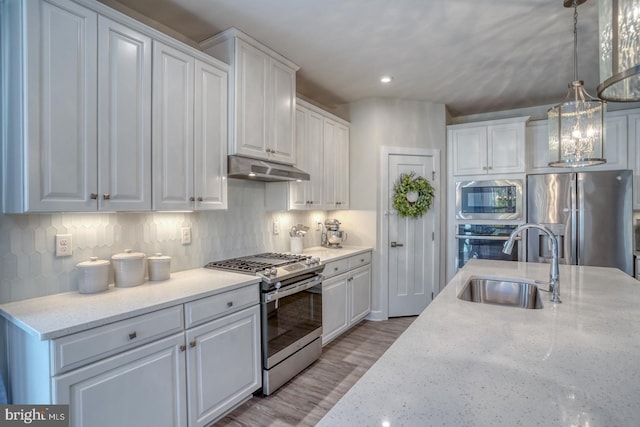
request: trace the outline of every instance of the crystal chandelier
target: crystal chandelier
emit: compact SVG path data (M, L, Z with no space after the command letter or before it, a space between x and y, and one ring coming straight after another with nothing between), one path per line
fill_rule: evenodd
M599 99L591 97L584 89L584 82L578 79L577 66L577 7L587 0L564 0L564 7L574 7L573 33L574 37L574 80L569 86L569 90L564 102L555 106L548 110L550 162L548 166L557 167L577 167L598 165L607 162L603 157L604 120L606 103Z
M619 102L640 101L640 0L600 0L599 12L600 68L600 78L602 82L597 89L599 98Z

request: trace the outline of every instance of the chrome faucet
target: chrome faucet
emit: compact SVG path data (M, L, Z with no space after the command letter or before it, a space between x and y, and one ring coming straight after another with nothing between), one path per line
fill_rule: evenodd
M512 251L516 236L526 229L533 228L540 230L548 235L552 243L552 260L550 270L550 279L548 283L542 282L549 285L549 292L551 293L550 300L555 303L561 303L560 297L559 266L559 251L558 240L555 234L546 226L538 224L531 224L527 223L519 226L512 232L509 238L505 243L503 247L503 253L510 254Z

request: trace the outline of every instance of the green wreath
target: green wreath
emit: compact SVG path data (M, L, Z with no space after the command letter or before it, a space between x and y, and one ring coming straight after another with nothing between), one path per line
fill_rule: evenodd
M401 217L405 217L418 218L425 214L431 207L435 191L433 187L428 180L411 172L407 174L405 173L401 174L399 179L394 186L393 206Z

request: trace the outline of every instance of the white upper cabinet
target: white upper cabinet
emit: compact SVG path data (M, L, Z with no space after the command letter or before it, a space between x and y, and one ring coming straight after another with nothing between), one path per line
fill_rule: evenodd
M640 110L636 110L628 116L629 168L633 170L633 210L640 210ZM636 270L636 274L638 274L639 270Z
M162 211L227 209L226 196L227 190L226 179L227 109L227 72L220 67L196 58L189 52L154 41L153 108L153 209Z
M97 161L97 25L97 14L70 1L58 0L50 2L30 1L7 1L2 4L2 22L0 27L3 51L1 64L6 101L3 111L4 181L4 210L11 213L58 211L96 211L98 202L90 197L98 192Z
M205 52L231 65L232 69L231 82L231 135L229 149L229 154L236 154L288 164L296 164L295 127L295 73L299 67L267 47L234 28L230 29L205 41L201 45Z
M525 171L525 125L528 117L511 119L448 126L448 139L450 147L450 152L453 157L453 175L475 175L513 173L521 173Z
M152 47L151 38L100 15L98 23L98 205L101 210L121 210L134 211L151 209L151 61Z
M559 173L573 171L583 171L612 170L625 169L631 166L628 162L628 144L627 127L627 111L618 111L607 113L605 117L605 137L603 145L603 153L606 160L605 164L580 168L571 168L570 170L565 168L549 167L548 120L534 121L527 124L527 154L528 160L527 173Z
M349 209L349 128L342 123L328 119L324 119L324 171L325 209Z

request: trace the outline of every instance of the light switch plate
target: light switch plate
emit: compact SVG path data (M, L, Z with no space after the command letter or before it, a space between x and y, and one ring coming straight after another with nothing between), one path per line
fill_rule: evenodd
M55 253L56 257L60 257L71 256L73 252L72 247L72 234L57 234L55 237Z
M192 237L191 234L191 228L189 227L182 227L181 230L181 241L182 245L187 245L191 244Z

